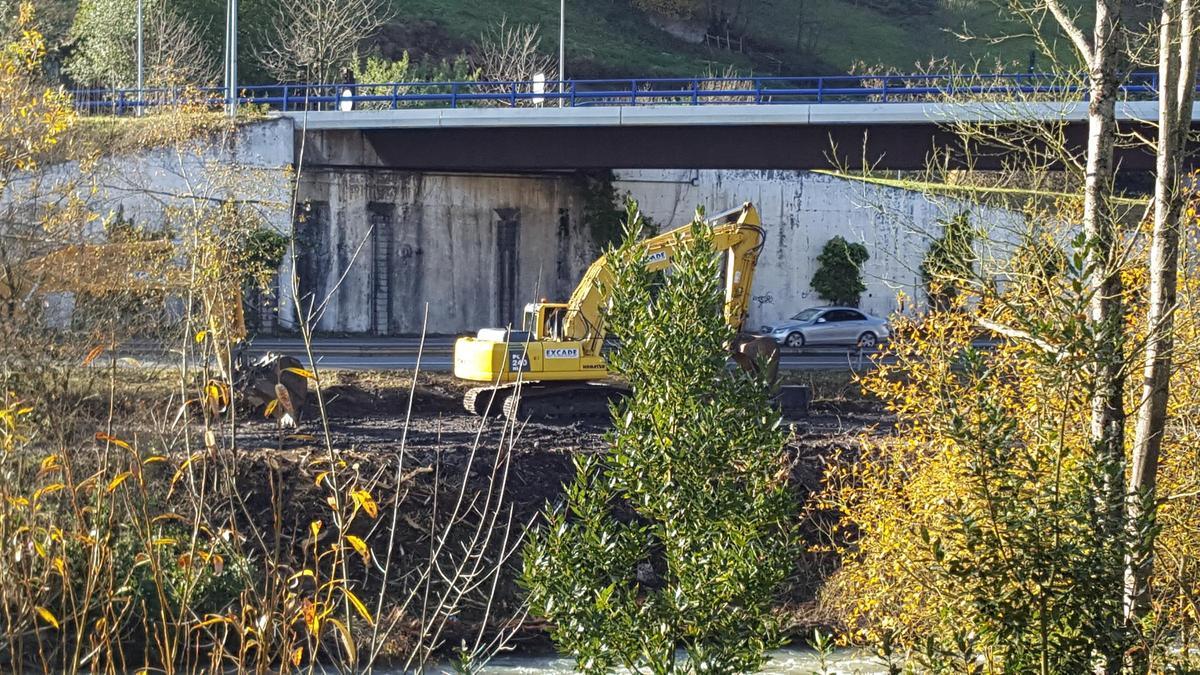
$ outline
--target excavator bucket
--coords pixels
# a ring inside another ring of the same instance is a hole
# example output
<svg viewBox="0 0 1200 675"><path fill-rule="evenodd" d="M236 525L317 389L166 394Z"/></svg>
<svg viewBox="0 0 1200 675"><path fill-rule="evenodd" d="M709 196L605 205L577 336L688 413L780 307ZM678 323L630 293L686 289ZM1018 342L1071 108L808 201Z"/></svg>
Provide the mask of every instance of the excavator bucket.
<svg viewBox="0 0 1200 675"><path fill-rule="evenodd" d="M807 417L811 396L811 388L801 385L784 385L779 381L780 353L778 344L771 338L742 335L734 341L731 350L731 357L737 365L747 372L760 375L769 386L775 403L786 417Z"/></svg>
<svg viewBox="0 0 1200 675"><path fill-rule="evenodd" d="M303 373L302 364L293 357L273 353L269 353L253 362L240 364L235 371L235 389L241 402L256 413L275 418L285 427L294 427L302 416L308 397L308 382Z"/></svg>
<svg viewBox="0 0 1200 675"><path fill-rule="evenodd" d="M764 337L750 337L735 341L731 355L734 361L746 372L761 375L766 383L770 386L772 393L777 392L779 385L778 378L780 351L777 343L772 339Z"/></svg>

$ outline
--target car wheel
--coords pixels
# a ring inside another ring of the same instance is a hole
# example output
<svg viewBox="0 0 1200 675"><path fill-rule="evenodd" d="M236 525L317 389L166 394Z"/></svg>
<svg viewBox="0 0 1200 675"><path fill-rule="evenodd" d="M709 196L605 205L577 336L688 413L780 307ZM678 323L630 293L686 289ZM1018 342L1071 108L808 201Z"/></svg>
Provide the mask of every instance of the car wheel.
<svg viewBox="0 0 1200 675"><path fill-rule="evenodd" d="M867 350L874 349L878 344L878 338L873 332L865 332L858 337L857 346L861 349Z"/></svg>
<svg viewBox="0 0 1200 675"><path fill-rule="evenodd" d="M787 347L796 348L803 347L805 343L805 337L799 332L791 332L785 339L785 344Z"/></svg>

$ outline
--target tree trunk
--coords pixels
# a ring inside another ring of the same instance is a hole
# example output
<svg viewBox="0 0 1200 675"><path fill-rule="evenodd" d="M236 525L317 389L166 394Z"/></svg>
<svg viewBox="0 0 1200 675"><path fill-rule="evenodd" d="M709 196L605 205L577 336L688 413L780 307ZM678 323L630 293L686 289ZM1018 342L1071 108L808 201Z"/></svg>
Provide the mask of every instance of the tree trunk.
<svg viewBox="0 0 1200 675"><path fill-rule="evenodd" d="M1097 353L1099 365L1092 408L1092 439L1103 455L1114 458L1123 456L1122 303L1118 256L1119 250L1116 223L1109 206L1112 189L1114 148L1116 131L1115 106L1118 87L1117 72L1119 1L1101 0L1096 3L1097 11L1093 55L1090 72L1089 130L1083 225L1089 239L1092 286L1097 290L1091 305L1091 318L1098 335Z"/></svg>
<svg viewBox="0 0 1200 675"><path fill-rule="evenodd" d="M1097 541L1101 548L1104 579L1097 580L1111 593L1105 607L1099 609L1093 630L1108 673L1118 672L1123 664L1123 600L1125 480L1124 428L1124 334L1122 292L1119 264L1120 246L1116 220L1111 210L1114 148L1116 136L1115 107L1118 89L1119 36L1123 0L1095 0L1095 23L1090 38L1074 24L1073 15L1060 0L1045 0L1045 5L1083 56L1089 71L1089 127L1085 183L1083 225L1088 242L1088 259L1093 296L1088 314L1095 335L1095 361L1091 408L1090 438L1095 459L1101 473L1095 523Z"/></svg>
<svg viewBox="0 0 1200 675"><path fill-rule="evenodd" d="M1159 63L1159 119L1153 232L1150 253L1150 289L1141 404L1138 413L1132 458L1131 486L1127 508L1132 547L1126 573L1126 615L1132 629L1136 631L1149 610L1153 557L1157 471L1169 400L1182 212L1186 196L1181 180L1182 166L1191 121L1196 79L1196 6L1194 0L1164 0L1160 18ZM1146 650L1137 650L1132 664L1135 672L1146 672L1150 666Z"/></svg>

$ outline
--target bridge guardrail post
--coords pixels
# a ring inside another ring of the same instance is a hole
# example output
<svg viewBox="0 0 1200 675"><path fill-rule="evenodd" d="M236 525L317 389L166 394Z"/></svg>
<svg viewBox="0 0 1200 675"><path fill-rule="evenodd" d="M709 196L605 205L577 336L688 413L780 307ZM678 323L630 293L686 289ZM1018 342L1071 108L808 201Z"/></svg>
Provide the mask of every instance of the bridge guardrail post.
<svg viewBox="0 0 1200 675"><path fill-rule="evenodd" d="M888 88L889 78L886 76L882 78L882 94L881 96L884 103L888 102Z"/></svg>
<svg viewBox="0 0 1200 675"><path fill-rule="evenodd" d="M691 82L691 101L692 105L699 105L699 79L693 78Z"/></svg>
<svg viewBox="0 0 1200 675"><path fill-rule="evenodd" d="M817 80L817 103L823 103L823 96L824 84L825 78L820 76Z"/></svg>
<svg viewBox="0 0 1200 675"><path fill-rule="evenodd" d="M762 82L761 78L755 78L756 104L763 104L762 87Z"/></svg>
<svg viewBox="0 0 1200 675"><path fill-rule="evenodd" d="M391 90L391 109L395 111L398 107L398 83L393 83Z"/></svg>
<svg viewBox="0 0 1200 675"><path fill-rule="evenodd" d="M457 108L458 90L458 82L452 82L450 92L450 108Z"/></svg>
<svg viewBox="0 0 1200 675"><path fill-rule="evenodd" d="M517 88L518 86L516 81L511 82L511 96L510 94L511 107L517 107Z"/></svg>
<svg viewBox="0 0 1200 675"><path fill-rule="evenodd" d="M284 84L282 94L282 102L281 104L283 112L289 112L289 85Z"/></svg>
<svg viewBox="0 0 1200 675"><path fill-rule="evenodd" d="M634 79L630 81L630 102L631 106L636 106L637 89L638 81Z"/></svg>
<svg viewBox="0 0 1200 675"><path fill-rule="evenodd" d="M570 107L576 107L576 87L577 83L572 79L570 89Z"/></svg>

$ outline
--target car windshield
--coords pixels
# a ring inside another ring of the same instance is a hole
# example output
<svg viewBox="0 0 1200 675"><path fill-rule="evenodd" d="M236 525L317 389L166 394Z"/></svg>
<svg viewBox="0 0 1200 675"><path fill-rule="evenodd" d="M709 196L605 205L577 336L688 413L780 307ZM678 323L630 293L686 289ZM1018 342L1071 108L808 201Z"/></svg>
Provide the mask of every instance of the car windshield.
<svg viewBox="0 0 1200 675"><path fill-rule="evenodd" d="M803 310L803 311L792 317L791 320L802 321L808 321L813 319L819 314L821 310L813 308Z"/></svg>

